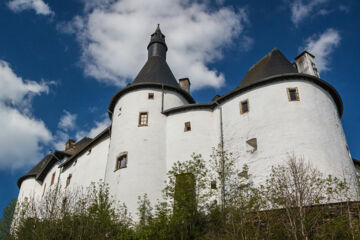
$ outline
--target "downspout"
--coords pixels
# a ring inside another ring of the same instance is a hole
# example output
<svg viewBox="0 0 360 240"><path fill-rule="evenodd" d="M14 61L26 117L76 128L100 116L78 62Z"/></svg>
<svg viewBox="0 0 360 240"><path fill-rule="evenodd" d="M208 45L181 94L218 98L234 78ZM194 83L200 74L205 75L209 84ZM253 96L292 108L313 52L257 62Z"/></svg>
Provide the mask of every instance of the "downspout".
<svg viewBox="0 0 360 240"><path fill-rule="evenodd" d="M225 163L224 148L224 144L223 127L223 123L222 108L216 99L215 103L219 108L220 114L219 119L220 117L220 140L221 158L221 183L222 185L221 194L222 208L224 211L225 207Z"/></svg>
<svg viewBox="0 0 360 240"><path fill-rule="evenodd" d="M161 113L163 113L164 109L164 84L162 84L162 102L161 109Z"/></svg>

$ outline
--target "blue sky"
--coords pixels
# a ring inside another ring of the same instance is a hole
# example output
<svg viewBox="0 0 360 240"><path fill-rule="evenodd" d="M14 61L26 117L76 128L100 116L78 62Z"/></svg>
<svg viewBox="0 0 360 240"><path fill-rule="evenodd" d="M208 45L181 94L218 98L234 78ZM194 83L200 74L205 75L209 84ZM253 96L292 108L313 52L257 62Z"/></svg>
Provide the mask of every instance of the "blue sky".
<svg viewBox="0 0 360 240"><path fill-rule="evenodd" d="M18 195L17 179L34 165L51 149L61 149L68 138L78 139L86 135L93 137L109 124L107 116L107 106L114 93L131 81L146 61L146 47L151 33L155 30L156 24L160 23L168 45L168 62L176 78L189 77L192 83L192 94L198 102L209 102L215 94L223 94L235 88L240 82L249 68L276 46L292 61L302 50L307 49L315 55L321 78L333 85L340 94L344 103L344 112L342 120L349 147L354 158L360 158L360 113L359 109L360 71L359 60L360 56L359 1L311 0L277 0L229 1L225 0L209 1L151 0L90 0L2 0L0 4L0 122L2 130L0 136L0 209Z"/></svg>

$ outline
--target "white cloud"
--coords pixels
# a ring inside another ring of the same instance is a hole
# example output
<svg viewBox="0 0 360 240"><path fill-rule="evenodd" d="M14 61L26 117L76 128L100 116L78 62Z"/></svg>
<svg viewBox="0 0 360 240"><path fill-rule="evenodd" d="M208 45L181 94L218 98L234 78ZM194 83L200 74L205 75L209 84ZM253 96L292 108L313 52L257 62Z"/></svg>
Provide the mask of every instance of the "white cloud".
<svg viewBox="0 0 360 240"><path fill-rule="evenodd" d="M70 138L69 134L66 132L59 130L57 130L55 135L54 140L52 144L56 151L57 150L61 150L61 151L65 149L65 144Z"/></svg>
<svg viewBox="0 0 360 240"><path fill-rule="evenodd" d="M179 0L129 0L115 1L105 0L103 1L85 1L85 15L82 17L76 16L71 24L64 24L58 27L66 32L72 32L76 34L82 48L82 61L86 75L93 77L102 82L119 86L124 86L135 77L140 70L147 57L146 47L150 39L150 35L154 32L158 22L164 34L169 48L168 55L168 62L177 78L190 77L192 84L192 89L197 89L206 86L219 87L223 85L225 80L223 74L214 69L209 68L208 64L222 58L222 49L236 42L240 47L242 51L244 47L250 47L252 40L248 37L244 37L244 28L249 24L246 11L242 9L236 10L222 6L215 10L211 10L208 1L198 1L194 2ZM238 43L244 40L244 44Z"/></svg>
<svg viewBox="0 0 360 240"><path fill-rule="evenodd" d="M12 11L16 12L20 12L26 10L33 10L39 15L53 15L54 13L46 3L42 0L10 0L12 1L8 2L8 6Z"/></svg>
<svg viewBox="0 0 360 240"><path fill-rule="evenodd" d="M72 114L69 112L65 110L64 109L64 114L61 118L59 122L58 127L63 130L70 130L75 128L76 124L77 114Z"/></svg>
<svg viewBox="0 0 360 240"><path fill-rule="evenodd" d="M4 168L15 169L32 165L42 158L41 150L41 146L50 142L53 137L43 122L31 116L31 98L35 95L48 92L48 86L44 83L37 83L33 81L26 81L16 75L12 70L7 62L0 60L0 124L1 128L0 141L0 168Z"/></svg>
<svg viewBox="0 0 360 240"><path fill-rule="evenodd" d="M330 60L330 56L331 54L334 50L340 43L341 39L339 32L334 29L330 28L321 34L317 34L313 36L306 39L305 43L305 47L300 48L299 51L303 50L304 48L306 49L315 56L316 64L319 71L320 72L322 72L330 70L329 64Z"/></svg>
<svg viewBox="0 0 360 240"><path fill-rule="evenodd" d="M294 0L289 2L290 3L291 15L291 19L294 24L297 25L307 17L308 17L315 12L316 8L317 7L329 1L327 0L309 0L304 2L303 0ZM325 9L320 9L318 13L318 14L322 15L329 12Z"/></svg>
<svg viewBox="0 0 360 240"><path fill-rule="evenodd" d="M100 121L95 121L95 126L89 130L87 131L78 131L76 135L76 139L79 140L84 137L86 136L92 138L96 137L99 133L100 133L106 128L111 125L111 122L107 116L104 116L104 119Z"/></svg>

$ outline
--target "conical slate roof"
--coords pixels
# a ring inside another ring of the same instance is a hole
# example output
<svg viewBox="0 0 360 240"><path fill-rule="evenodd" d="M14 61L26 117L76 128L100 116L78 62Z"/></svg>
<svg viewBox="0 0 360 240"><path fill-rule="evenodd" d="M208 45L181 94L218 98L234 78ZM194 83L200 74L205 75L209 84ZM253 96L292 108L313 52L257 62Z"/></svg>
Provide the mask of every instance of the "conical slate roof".
<svg viewBox="0 0 360 240"><path fill-rule="evenodd" d="M256 84L265 80L266 78L277 75L289 73L297 73L297 70L295 68L281 52L279 49L275 48L269 53L265 56L253 66L250 69L243 79L238 88L244 88Z"/></svg>
<svg viewBox="0 0 360 240"><path fill-rule="evenodd" d="M141 70L134 80L132 84L149 83L156 83L170 85L175 87L180 88L180 87L165 59L159 56L153 56L151 57L150 57Z"/></svg>

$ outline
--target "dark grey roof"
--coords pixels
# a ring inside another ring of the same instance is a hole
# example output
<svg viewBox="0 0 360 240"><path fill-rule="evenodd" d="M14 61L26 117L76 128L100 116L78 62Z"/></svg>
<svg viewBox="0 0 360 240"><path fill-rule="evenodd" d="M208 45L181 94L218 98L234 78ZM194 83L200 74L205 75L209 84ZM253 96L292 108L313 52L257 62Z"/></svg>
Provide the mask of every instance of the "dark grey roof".
<svg viewBox="0 0 360 240"><path fill-rule="evenodd" d="M75 143L73 147L67 150L61 151L56 151L52 154L47 155L37 164L29 171L24 175L19 178L17 183L18 187L20 187L22 182L23 181L27 178L31 177L35 177L35 179L42 182L48 172L56 162L64 158L65 157L69 157L77 153L83 149L87 145L92 141L92 139L87 137L85 137L76 143Z"/></svg>
<svg viewBox="0 0 360 240"><path fill-rule="evenodd" d="M297 71L284 55L276 48L275 48L249 69L249 70L241 82L238 88L243 88L257 83L269 77L282 74L291 73L297 73Z"/></svg>
<svg viewBox="0 0 360 240"><path fill-rule="evenodd" d="M132 84L147 83L157 83L169 85L179 88L181 88L180 87L165 59L161 57L157 56L151 56L147 61L139 73L134 80Z"/></svg>
<svg viewBox="0 0 360 240"><path fill-rule="evenodd" d="M165 40L165 35L163 35L160 29L159 23L156 30L151 36L151 38L150 43L149 43L147 48L149 48L151 44L155 43L159 43L163 44L166 48L167 50L167 46Z"/></svg>
<svg viewBox="0 0 360 240"><path fill-rule="evenodd" d="M300 53L296 58L295 56L295 60L296 60L304 54L307 53L314 58L315 58L315 56L306 50L304 50L304 51Z"/></svg>
<svg viewBox="0 0 360 240"><path fill-rule="evenodd" d="M343 112L343 104L340 96L336 89L329 84L325 81L317 77L308 74L298 73L284 73L286 74L281 74L268 77L264 79L261 79L254 84L243 87L238 87L232 91L231 91L224 95L213 99L211 103L207 104L206 103L198 104L190 104L168 109L162 113L168 115L183 111L187 111L195 109L206 109L213 110L218 104L226 101L237 95L250 90L254 88L268 84L274 82L287 81L293 79L302 80L306 81L311 82L321 87L329 93L332 97L337 107L339 117L341 117Z"/></svg>

